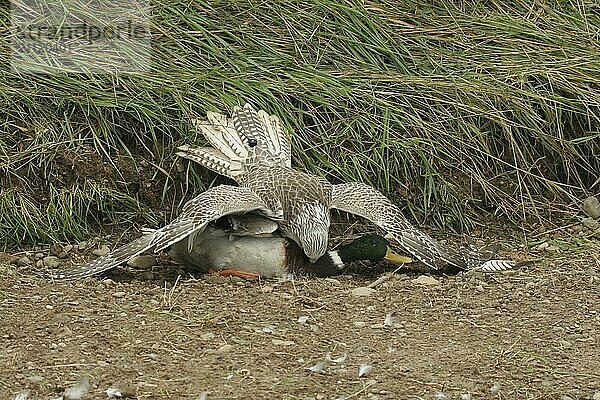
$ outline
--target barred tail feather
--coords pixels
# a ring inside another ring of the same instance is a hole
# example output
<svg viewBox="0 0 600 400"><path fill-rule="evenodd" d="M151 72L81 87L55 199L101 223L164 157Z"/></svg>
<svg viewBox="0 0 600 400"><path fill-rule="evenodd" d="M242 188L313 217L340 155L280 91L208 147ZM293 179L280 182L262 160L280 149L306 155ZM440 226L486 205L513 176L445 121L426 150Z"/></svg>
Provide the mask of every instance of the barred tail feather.
<svg viewBox="0 0 600 400"><path fill-rule="evenodd" d="M509 270L516 269L531 265L535 262L532 261L520 262L509 261L503 260L488 260L473 270L484 272L497 272Z"/></svg>
<svg viewBox="0 0 600 400"><path fill-rule="evenodd" d="M291 167L291 146L285 134L279 118L275 115L270 115L263 110L258 111L258 116L265 128L266 135L265 136L267 150L273 157L275 159L285 166L289 168Z"/></svg>
<svg viewBox="0 0 600 400"><path fill-rule="evenodd" d="M243 172L243 164L239 161L235 161L230 159L220 151L214 148L204 147L198 147L185 145L179 147L176 155L196 162L208 169L220 174L234 179Z"/></svg>

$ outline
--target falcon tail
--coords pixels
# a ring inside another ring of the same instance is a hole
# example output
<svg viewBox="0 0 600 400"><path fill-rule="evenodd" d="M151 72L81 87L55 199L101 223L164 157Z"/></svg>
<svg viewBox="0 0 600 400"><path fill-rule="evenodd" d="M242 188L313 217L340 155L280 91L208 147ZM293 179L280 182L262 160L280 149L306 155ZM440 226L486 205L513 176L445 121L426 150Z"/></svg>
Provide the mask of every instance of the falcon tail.
<svg viewBox="0 0 600 400"><path fill-rule="evenodd" d="M261 164L291 166L291 148L278 116L270 115L262 110L256 111L249 103L242 108L237 106L233 109L231 118L215 112L207 112L207 119L193 119L194 125L213 147L200 147L184 145L178 148L177 155L192 160L211 170L220 174L234 179L243 173L246 165Z"/></svg>

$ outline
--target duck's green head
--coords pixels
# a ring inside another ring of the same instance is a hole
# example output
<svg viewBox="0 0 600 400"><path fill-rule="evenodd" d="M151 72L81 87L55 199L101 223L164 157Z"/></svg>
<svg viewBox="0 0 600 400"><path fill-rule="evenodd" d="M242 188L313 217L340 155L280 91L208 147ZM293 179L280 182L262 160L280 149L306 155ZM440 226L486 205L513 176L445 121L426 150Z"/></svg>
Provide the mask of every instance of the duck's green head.
<svg viewBox="0 0 600 400"><path fill-rule="evenodd" d="M388 247L388 242L384 237L377 235L367 234L346 245L340 247L337 251L340 258L345 264L353 261L362 260L381 261L386 260L395 264L403 264L413 262L410 258L398 254Z"/></svg>

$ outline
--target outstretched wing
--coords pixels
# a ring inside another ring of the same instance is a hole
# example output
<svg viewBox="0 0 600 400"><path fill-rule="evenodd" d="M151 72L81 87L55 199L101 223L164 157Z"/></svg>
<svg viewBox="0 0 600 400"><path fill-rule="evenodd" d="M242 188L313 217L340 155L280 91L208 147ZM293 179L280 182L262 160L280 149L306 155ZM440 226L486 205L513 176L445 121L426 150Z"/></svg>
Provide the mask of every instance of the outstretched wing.
<svg viewBox="0 0 600 400"><path fill-rule="evenodd" d="M146 251L152 249L157 252L187 237L189 238L188 246L193 244L193 236L204 229L208 223L226 215L248 212L258 210L268 213L267 207L259 197L247 188L223 185L208 190L186 203L181 214L177 218L167 225L141 237L128 244L122 246L110 253L70 270L60 273L55 277L63 279L79 279L98 274L113 268Z"/></svg>
<svg viewBox="0 0 600 400"><path fill-rule="evenodd" d="M332 208L337 209L361 216L371 221L386 231L398 242L402 249L414 256L431 268L438 269L448 264L463 269L481 268L485 270L501 270L516 267L516 263L510 261L494 260L489 262L489 257L471 252L453 250L448 246L444 246L428 235L412 226L406 219L399 208L377 190L365 184L357 182L333 185Z"/></svg>

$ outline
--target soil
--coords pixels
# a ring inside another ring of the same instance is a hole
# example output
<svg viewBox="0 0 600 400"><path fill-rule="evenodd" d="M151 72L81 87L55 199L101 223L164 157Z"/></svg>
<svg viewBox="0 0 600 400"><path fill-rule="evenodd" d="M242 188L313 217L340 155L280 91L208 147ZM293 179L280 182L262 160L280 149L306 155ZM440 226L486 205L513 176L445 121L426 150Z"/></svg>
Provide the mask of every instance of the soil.
<svg viewBox="0 0 600 400"><path fill-rule="evenodd" d="M600 399L600 244L597 239L574 237L551 241L549 248L500 253L508 259L540 258L535 265L519 270L493 274L465 273L454 275L426 275L425 283L419 273L401 272L375 288L369 295L358 297L351 290L369 285L383 273L379 266L365 270L361 264L349 274L332 279L302 278L284 281L243 281L232 278L198 275L166 263L162 268L173 272L169 275L119 269L107 277L74 282L52 281L42 275L49 272L35 266L17 266L11 256L0 257L0 399L12 399L23 389L30 390L29 399L53 399L83 378L92 384L84 399L106 399L108 387L118 388L125 397L137 399L589 399ZM326 361L332 359L347 355L343 362Z"/></svg>

